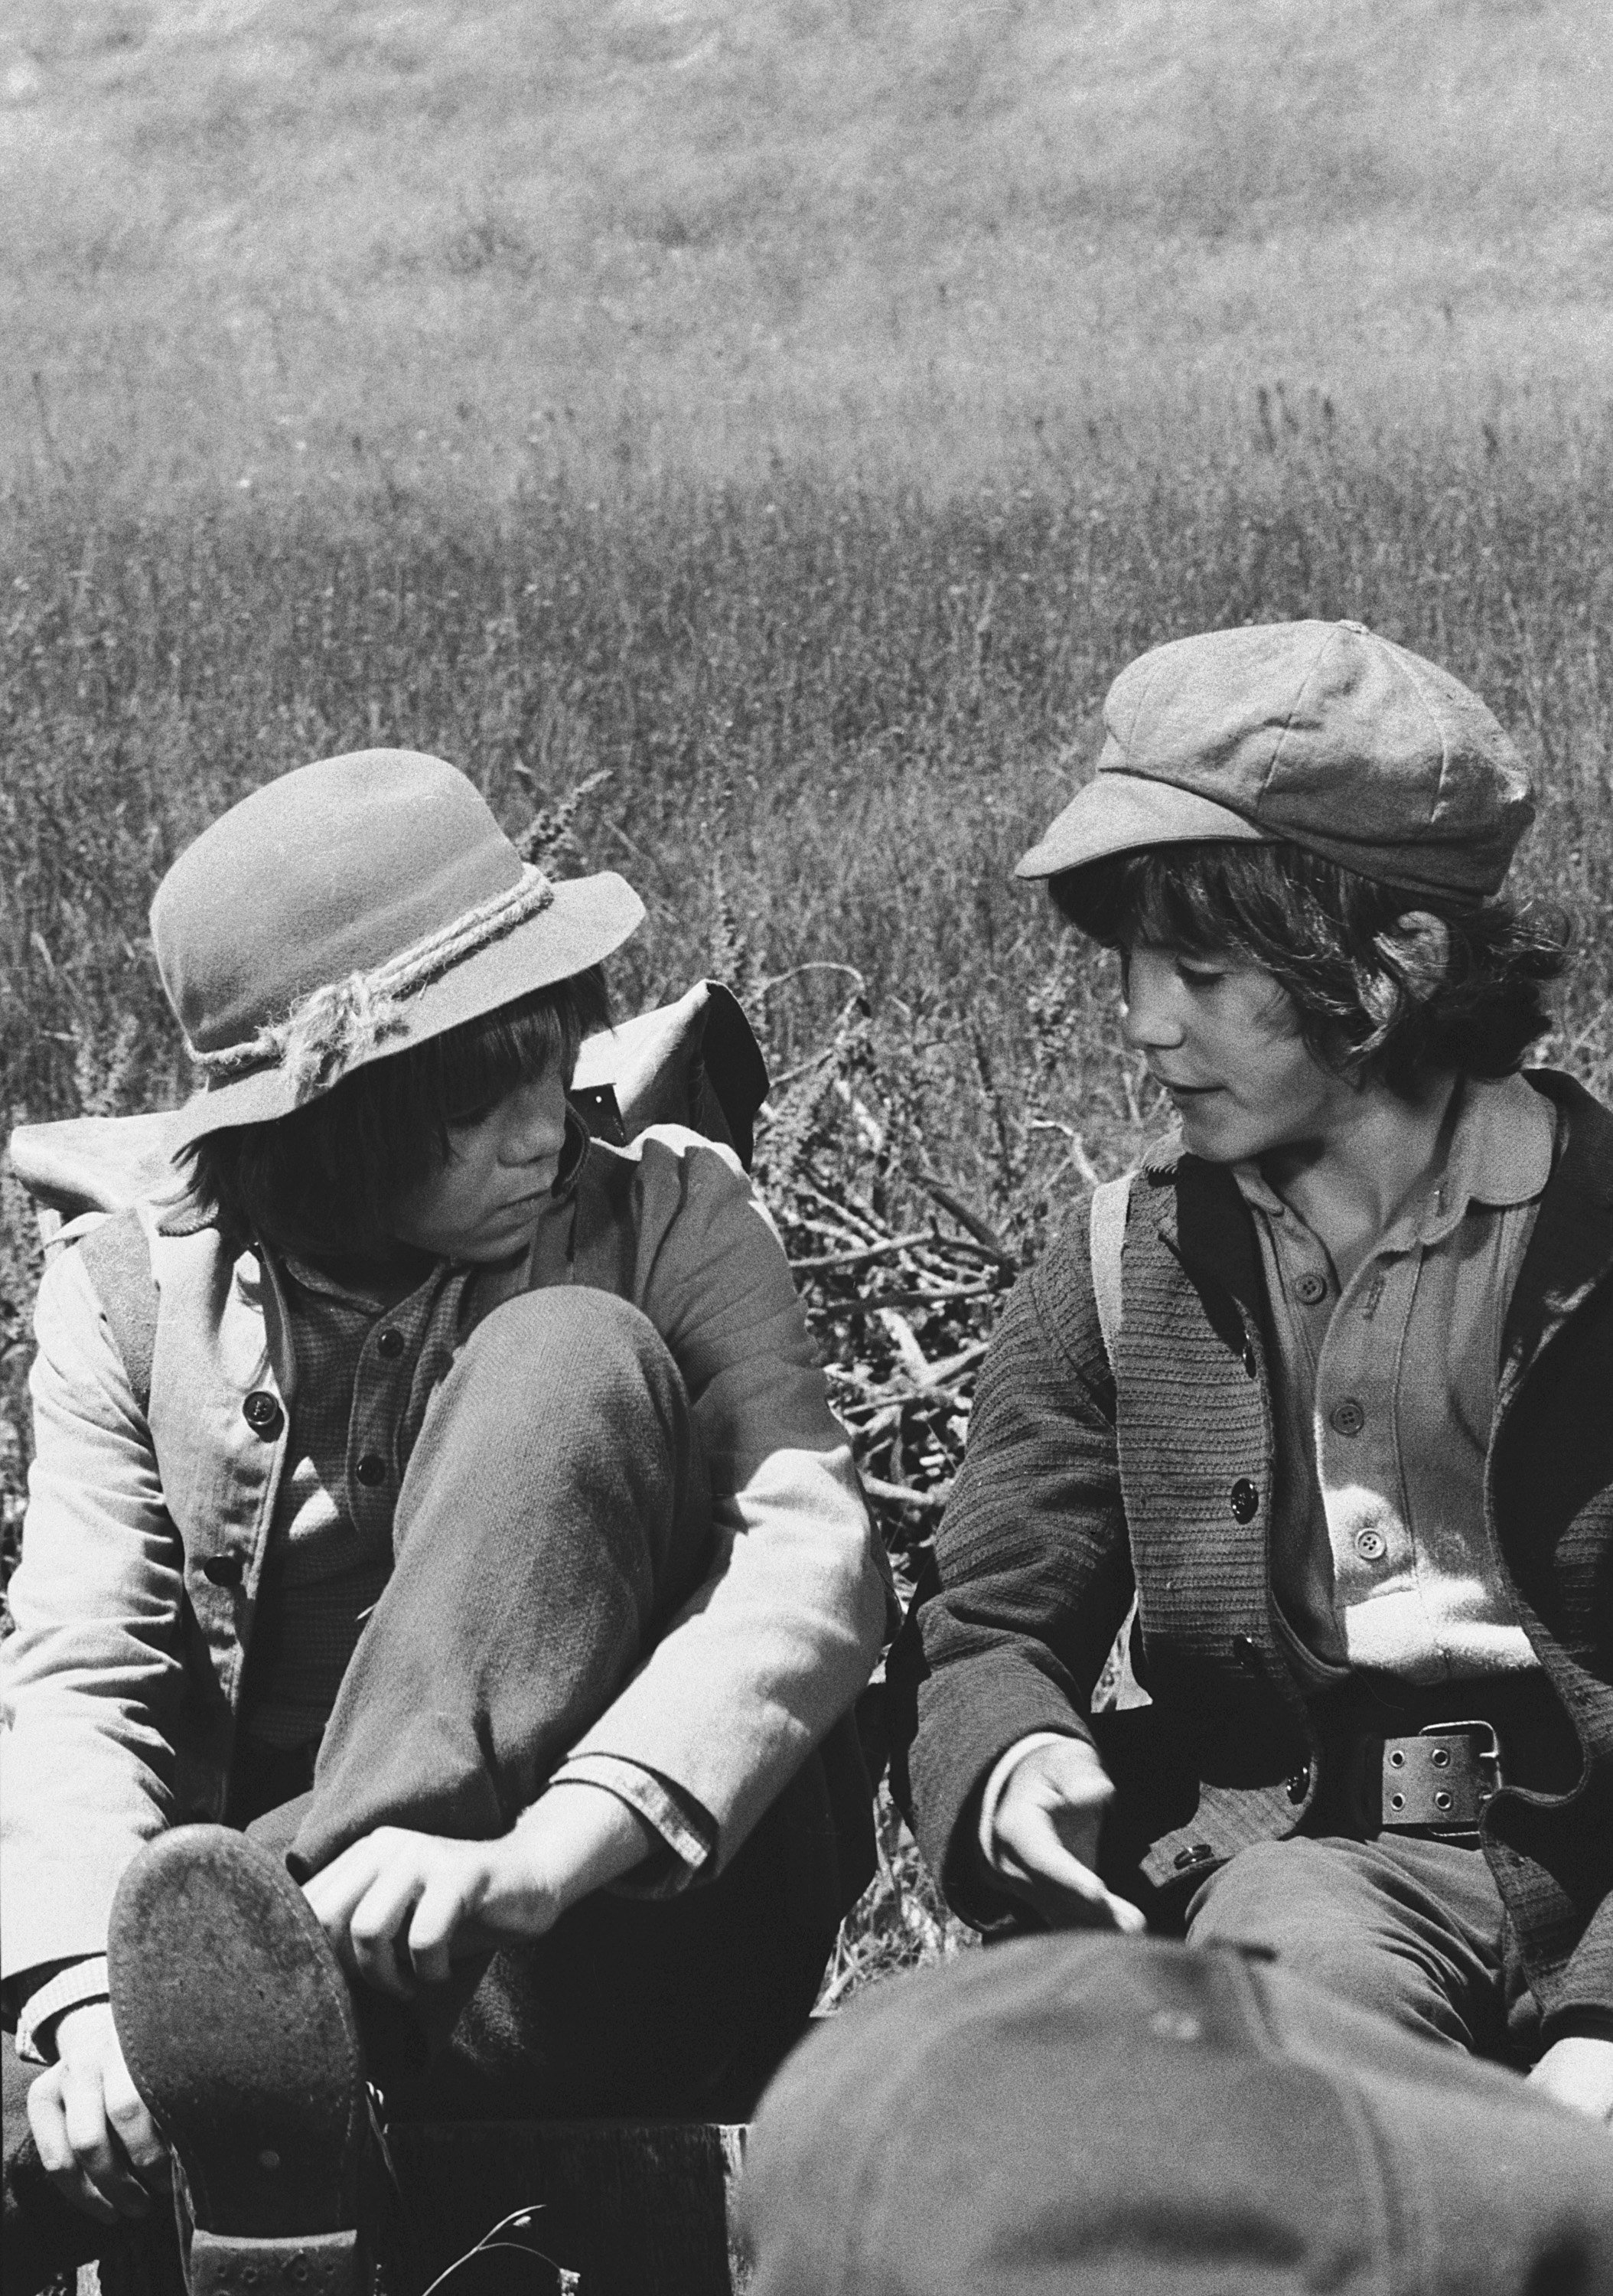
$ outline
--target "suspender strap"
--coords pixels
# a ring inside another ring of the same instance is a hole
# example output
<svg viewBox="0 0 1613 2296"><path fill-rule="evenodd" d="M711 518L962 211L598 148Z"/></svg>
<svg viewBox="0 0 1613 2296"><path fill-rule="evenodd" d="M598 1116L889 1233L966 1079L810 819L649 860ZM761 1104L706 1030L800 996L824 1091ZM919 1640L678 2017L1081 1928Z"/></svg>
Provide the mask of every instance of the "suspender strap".
<svg viewBox="0 0 1613 2296"><path fill-rule="evenodd" d="M1094 1293L1103 1341L1111 1372L1116 1370L1122 1316L1122 1261L1132 1176L1126 1175L1095 1187L1090 1203L1090 1259Z"/></svg>

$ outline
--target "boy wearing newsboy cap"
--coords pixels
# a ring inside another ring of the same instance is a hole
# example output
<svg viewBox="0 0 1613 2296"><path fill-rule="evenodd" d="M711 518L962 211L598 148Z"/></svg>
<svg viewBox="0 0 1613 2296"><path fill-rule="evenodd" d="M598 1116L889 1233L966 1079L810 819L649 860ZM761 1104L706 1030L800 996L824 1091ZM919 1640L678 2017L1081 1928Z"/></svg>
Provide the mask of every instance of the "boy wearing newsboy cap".
<svg viewBox="0 0 1613 2296"><path fill-rule="evenodd" d="M979 1928L1099 1926L1252 1946L1322 1992L1383 2014L1437 2046L1502 2060L1593 2120L1613 2119L1613 1116L1568 1075L1520 1067L1564 961L1562 938L1502 898L1502 879L1533 809L1523 764L1489 709L1448 673L1355 623L1309 622L1214 632L1160 646L1128 667L1109 692L1098 769L1019 865L1081 932L1119 953L1126 1034L1177 1113L1173 1139L1078 1214L1011 1297L982 1373L968 1454L892 1672L906 1706L899 1769L921 1842L954 1907ZM1127 1616L1127 1676L1118 1711L1090 1710Z"/></svg>

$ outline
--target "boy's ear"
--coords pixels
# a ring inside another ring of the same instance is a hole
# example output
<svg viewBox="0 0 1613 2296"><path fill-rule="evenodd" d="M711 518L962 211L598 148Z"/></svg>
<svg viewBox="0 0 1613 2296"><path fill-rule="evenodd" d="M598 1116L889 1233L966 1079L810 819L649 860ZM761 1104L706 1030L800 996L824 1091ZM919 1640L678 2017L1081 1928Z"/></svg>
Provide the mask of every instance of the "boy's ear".
<svg viewBox="0 0 1613 2296"><path fill-rule="evenodd" d="M1405 990L1418 1004L1428 1000L1445 981L1449 969L1451 938L1446 921L1427 911L1412 910L1401 914L1392 929L1375 937L1374 947L1398 976Z"/></svg>

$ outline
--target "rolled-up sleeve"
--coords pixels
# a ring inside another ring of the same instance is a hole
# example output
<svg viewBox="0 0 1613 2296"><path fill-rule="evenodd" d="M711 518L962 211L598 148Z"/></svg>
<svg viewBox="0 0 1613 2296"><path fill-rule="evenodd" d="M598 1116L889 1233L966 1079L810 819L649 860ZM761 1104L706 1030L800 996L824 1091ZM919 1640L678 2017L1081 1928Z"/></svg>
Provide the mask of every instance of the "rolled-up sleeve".
<svg viewBox="0 0 1613 2296"><path fill-rule="evenodd" d="M184 1686L180 1640L182 1559L178 1537L165 1508L151 1438L80 1254L65 1252L46 1273L36 1308L38 1349L30 1377L36 1440L20 1560L7 1589L15 1628L0 1650L4 1703L0 1924L8 1980L41 1965L102 1953L111 1898L122 1872L141 1844L173 1822L173 1719Z"/></svg>
<svg viewBox="0 0 1613 2296"><path fill-rule="evenodd" d="M887 1628L887 1586L846 1436L834 1416L782 1244L756 1195L731 1157L693 1136L659 1127L640 1143L632 1215L637 1228L636 1300L667 1341L690 1396L714 1496L714 1553L709 1574L627 1685L572 1751L572 1762L607 1754L658 1773L709 1814L717 1830L716 1851L703 1870L716 1873L868 1681Z"/></svg>

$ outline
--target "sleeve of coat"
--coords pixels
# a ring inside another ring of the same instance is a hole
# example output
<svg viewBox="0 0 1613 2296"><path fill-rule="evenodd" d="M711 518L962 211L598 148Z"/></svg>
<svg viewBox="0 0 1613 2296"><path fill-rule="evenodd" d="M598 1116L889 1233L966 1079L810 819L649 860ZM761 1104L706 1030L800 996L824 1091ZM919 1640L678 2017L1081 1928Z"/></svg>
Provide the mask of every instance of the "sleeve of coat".
<svg viewBox="0 0 1613 2296"><path fill-rule="evenodd" d="M0 1917L6 1975L104 1950L107 1915L119 1877L140 1844L172 1823L172 1717L184 1688L179 1636L183 1565L178 1538L166 1510L148 1431L79 1251L56 1259L41 1283L35 1320L39 1346L30 1377L36 1445L20 1561L7 1589L15 1628L0 1652L4 1698L3 1855L0 1858Z"/></svg>
<svg viewBox="0 0 1613 2296"><path fill-rule="evenodd" d="M1090 1698L1130 1602L1133 1581L1117 1460L1113 1391L1093 1299L1081 1219L1011 1293L981 1371L965 1459L938 1534L935 1574L921 1590L890 1661L895 1782L926 1858L955 1909L984 1927L1002 1920L1006 1903L985 1882L976 1834L980 1791L1001 1755L1030 1733L1051 1731L1090 1739Z"/></svg>
<svg viewBox="0 0 1613 2296"><path fill-rule="evenodd" d="M1609 2030L1613 2023L1613 1896L1612 1892L1599 1903L1575 1949L1560 1984L1552 1989L1551 2008L1542 2023L1542 2038L1547 2046L1564 2033L1591 2030L1604 2038L1613 2038Z"/></svg>
<svg viewBox="0 0 1613 2296"><path fill-rule="evenodd" d="M717 1851L704 1873L719 1871L771 1802L866 1684L886 1632L886 1584L845 1434L834 1417L782 1243L749 1185L728 1156L692 1136L658 1127L640 1146L637 1300L667 1341L688 1389L715 1497L712 1569L641 1669L569 1757L585 1775L588 1758L610 1754L668 1778L713 1817Z"/></svg>

